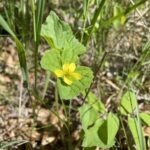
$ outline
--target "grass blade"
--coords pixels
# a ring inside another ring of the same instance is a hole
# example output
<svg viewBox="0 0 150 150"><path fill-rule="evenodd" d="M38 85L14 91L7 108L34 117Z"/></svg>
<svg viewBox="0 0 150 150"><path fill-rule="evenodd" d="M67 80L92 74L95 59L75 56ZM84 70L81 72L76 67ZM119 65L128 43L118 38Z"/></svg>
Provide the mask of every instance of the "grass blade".
<svg viewBox="0 0 150 150"><path fill-rule="evenodd" d="M134 100L136 108L135 111L135 116L133 117L129 116L128 119L128 124L133 137L136 145L136 148L140 150L146 150L146 145L144 136L142 128L141 121L139 114L139 107L136 99L133 99L131 95L130 96L130 102L133 108L132 107L133 111L135 107L133 105L132 101Z"/></svg>
<svg viewBox="0 0 150 150"><path fill-rule="evenodd" d="M37 10L35 10L35 2L36 1L32 0L32 14L33 22L34 38L35 49L34 54L34 61L35 69L34 73L35 79L35 91L37 94L37 75L38 59L38 50L40 42L40 35L42 23L44 11L45 3L45 1L41 0L37 1Z"/></svg>
<svg viewBox="0 0 150 150"><path fill-rule="evenodd" d="M140 150L146 150L145 145L145 140L143 134L143 132L141 126L139 126L139 122L137 118L135 116L134 118L128 117L128 124L133 137L134 141L136 145L136 148Z"/></svg>
<svg viewBox="0 0 150 150"><path fill-rule="evenodd" d="M28 74L27 65L26 61L25 50L21 42L20 41L11 29L7 23L0 14L0 24L3 28L4 29L12 36L16 43L18 56L19 58L20 65L23 77L24 83L24 87L28 87Z"/></svg>
<svg viewBox="0 0 150 150"><path fill-rule="evenodd" d="M23 140L19 140L17 141L12 141L8 143L4 144L0 147L0 150L4 150L2 149L10 147L12 148L13 145L19 145L17 144L22 145L26 143L29 143L29 141Z"/></svg>
<svg viewBox="0 0 150 150"><path fill-rule="evenodd" d="M111 25L115 20L121 18L122 16L126 16L127 15L138 7L146 2L148 0L141 0L141 1L133 5L128 8L123 12L113 17L112 17L106 21L102 21L100 24L100 27L107 27Z"/></svg>
<svg viewBox="0 0 150 150"><path fill-rule="evenodd" d="M89 39L90 38L94 28L97 20L105 3L106 0L102 0L99 4L99 5L94 14L93 18L91 22L91 26L90 24L91 27L89 29L88 34L85 35L85 39L84 44L86 45Z"/></svg>
<svg viewBox="0 0 150 150"><path fill-rule="evenodd" d="M37 15L36 19L36 23L37 27L36 25L37 38L38 43L40 39L40 33L43 19L44 9L45 5L45 1L41 0L39 0L37 6L37 10L36 17Z"/></svg>

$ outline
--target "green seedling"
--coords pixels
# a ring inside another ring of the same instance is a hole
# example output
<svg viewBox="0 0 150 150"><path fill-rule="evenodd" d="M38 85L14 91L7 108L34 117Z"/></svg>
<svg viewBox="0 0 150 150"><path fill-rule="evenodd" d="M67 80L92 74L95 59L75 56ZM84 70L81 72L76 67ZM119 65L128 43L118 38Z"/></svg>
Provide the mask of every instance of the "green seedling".
<svg viewBox="0 0 150 150"><path fill-rule="evenodd" d="M42 68L53 73L55 75L57 82L58 93L59 93L61 99L71 99L78 95L90 86L91 83L93 78L93 74L90 68L82 66L79 65L79 59L80 55L84 53L86 49L74 36L70 27L68 24L60 20L57 15L53 12L52 11L48 17L47 16L46 22L42 25L41 36L45 38L46 42L47 41L51 48L45 52L42 58L41 63Z"/></svg>

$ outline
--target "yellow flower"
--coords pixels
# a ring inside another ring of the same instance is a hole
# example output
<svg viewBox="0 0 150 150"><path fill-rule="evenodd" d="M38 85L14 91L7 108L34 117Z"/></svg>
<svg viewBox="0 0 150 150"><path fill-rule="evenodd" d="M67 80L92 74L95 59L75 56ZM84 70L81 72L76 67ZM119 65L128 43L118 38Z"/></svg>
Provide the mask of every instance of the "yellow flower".
<svg viewBox="0 0 150 150"><path fill-rule="evenodd" d="M71 85L72 84L74 79L76 80L80 80L81 79L81 75L79 73L75 72L76 66L74 63L69 64L67 63L63 65L62 70L60 69L55 70L54 72L58 78L61 77L63 77L64 82L69 85Z"/></svg>

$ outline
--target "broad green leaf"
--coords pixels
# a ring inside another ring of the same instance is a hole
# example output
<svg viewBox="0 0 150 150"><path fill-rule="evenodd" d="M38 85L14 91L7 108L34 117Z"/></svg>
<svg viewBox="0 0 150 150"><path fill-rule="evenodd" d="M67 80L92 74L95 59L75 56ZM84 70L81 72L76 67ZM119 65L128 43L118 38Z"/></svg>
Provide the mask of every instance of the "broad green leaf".
<svg viewBox="0 0 150 150"><path fill-rule="evenodd" d="M69 24L65 23L65 22L60 20L56 14L52 11L51 12L47 18L45 24L42 25L41 36L43 36L48 43L51 47L56 49L63 50L72 51L72 55L78 55L84 53L86 49L85 48L74 36L70 27Z"/></svg>
<svg viewBox="0 0 150 150"><path fill-rule="evenodd" d="M150 126L150 114L146 113L140 113L140 117L146 125Z"/></svg>
<svg viewBox="0 0 150 150"><path fill-rule="evenodd" d="M98 112L89 105L87 104L84 105L79 108L80 115L80 119L82 126L83 129L86 133L86 131L88 128L89 127L94 124L95 120L96 121L98 117Z"/></svg>
<svg viewBox="0 0 150 150"><path fill-rule="evenodd" d="M95 94L91 92L90 92L87 98L88 104L89 104L97 111L102 113L105 112L105 107L103 103L98 99L97 98Z"/></svg>
<svg viewBox="0 0 150 150"><path fill-rule="evenodd" d="M79 61L77 60L79 60L77 55L74 54L72 50L66 49L65 48L62 52L61 56L62 62L62 64L69 63L75 63Z"/></svg>
<svg viewBox="0 0 150 150"><path fill-rule="evenodd" d="M82 144L83 147L92 147L96 146L101 147L102 146L103 147L104 146L98 135L98 130L102 124L103 124L104 120L100 118L101 119L96 120L93 126L88 129L85 133L84 138Z"/></svg>
<svg viewBox="0 0 150 150"><path fill-rule="evenodd" d="M63 81L64 80L58 79L57 84L58 89L60 97L62 98L60 99L71 99L75 97L76 96L77 96L83 91L89 87L91 83L93 78L93 74L90 68L82 66L80 66L76 68L76 72L80 73L81 75L81 79L79 80L72 81L74 82L70 85L66 85Z"/></svg>
<svg viewBox="0 0 150 150"><path fill-rule="evenodd" d="M19 58L20 65L23 77L25 87L26 86L28 86L28 72L27 65L26 61L25 50L22 44L19 40L15 34L11 29L7 23L0 14L0 25L12 36L16 43L18 56Z"/></svg>
<svg viewBox="0 0 150 150"><path fill-rule="evenodd" d="M56 70L57 69L61 69L61 63L60 52L59 51L55 49L51 49L51 50L46 51L43 56L41 62L41 64L42 68L48 71L52 71L52 72Z"/></svg>
<svg viewBox="0 0 150 150"><path fill-rule="evenodd" d="M74 37L73 38L67 37L68 39L66 43L65 41L65 44L63 48L68 50L72 50L73 51L73 55L79 55L85 52L86 50L85 46L82 44Z"/></svg>
<svg viewBox="0 0 150 150"><path fill-rule="evenodd" d="M136 97L134 93L130 91L127 91L123 96L121 100L120 107L120 111L123 115L127 115L128 113L132 113L136 106Z"/></svg>
<svg viewBox="0 0 150 150"><path fill-rule="evenodd" d="M119 127L119 120L116 115L115 115L111 113L109 113L108 116L107 121L106 119L102 125L101 125L98 131L98 134L101 141L102 141L105 148L108 148L113 146L115 142L115 137L118 131Z"/></svg>
<svg viewBox="0 0 150 150"><path fill-rule="evenodd" d="M145 146L142 146L142 144L140 138L140 132L139 134L140 130L139 132L138 122L137 118L134 118L128 117L128 124L133 137L136 145L136 149L139 150L146 150ZM143 131L142 134L144 140L145 142Z"/></svg>
<svg viewBox="0 0 150 150"><path fill-rule="evenodd" d="M56 14L52 11L51 11L49 15L46 19L46 20L45 24L42 25L41 36L43 36L52 48L61 49L62 49L64 44L66 40L66 34L69 34L72 39L72 33L71 29L68 24L60 20Z"/></svg>
<svg viewBox="0 0 150 150"><path fill-rule="evenodd" d="M102 148L109 148L113 146L115 142L115 137L119 128L119 122L118 118L114 115L115 114L109 113L107 120L104 120L100 119L96 120L94 125L85 132L85 136L83 141L82 146L87 147L92 147L94 146Z"/></svg>

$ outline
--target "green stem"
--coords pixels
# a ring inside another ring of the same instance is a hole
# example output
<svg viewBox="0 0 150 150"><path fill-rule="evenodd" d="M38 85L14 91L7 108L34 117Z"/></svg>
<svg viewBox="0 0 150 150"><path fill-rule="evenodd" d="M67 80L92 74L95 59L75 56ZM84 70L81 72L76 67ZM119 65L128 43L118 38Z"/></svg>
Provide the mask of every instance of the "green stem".
<svg viewBox="0 0 150 150"><path fill-rule="evenodd" d="M72 139L70 133L70 118L71 104L71 99L70 102L70 106L68 110L69 110L69 115L68 117L66 107L62 99L61 100L65 114L65 116L67 119L67 125L69 130L68 139L69 139L68 144L68 149L71 150L72 150Z"/></svg>
<svg viewBox="0 0 150 150"><path fill-rule="evenodd" d="M37 31L36 26L35 11L35 5L34 0L32 0L32 6L31 4L32 8L32 13L33 23L33 27L34 35L33 33L34 37L34 42L35 46L34 55L34 62L35 68L34 73L35 81L34 90L35 88L35 93L37 93L37 57L38 47L36 43L37 43L37 38L36 29Z"/></svg>
<svg viewBox="0 0 150 150"><path fill-rule="evenodd" d="M57 116L59 116L59 109L58 96L57 86L55 86L55 96L56 108ZM64 140L63 129L60 134L63 145L64 148L66 148L66 145ZM59 120L59 124L60 128L61 126L60 122L61 123ZM67 126L68 126L68 125L67 124Z"/></svg>
<svg viewBox="0 0 150 150"><path fill-rule="evenodd" d="M36 39L37 36L36 35L36 26L35 21L36 23L35 16L35 7L34 0L32 0L32 12L33 24L34 38L34 42L38 41Z"/></svg>
<svg viewBox="0 0 150 150"><path fill-rule="evenodd" d="M93 30L97 21L100 14L104 5L106 0L102 0L99 4L99 6L96 10L94 14L93 18L91 22L91 27L89 28L88 35L85 35L85 38L84 45L87 45L87 43L89 40L89 39L91 36L93 32Z"/></svg>
<svg viewBox="0 0 150 150"><path fill-rule="evenodd" d="M57 114L59 115L59 108L58 97L58 93L56 85L55 88L55 97L56 109Z"/></svg>
<svg viewBox="0 0 150 150"><path fill-rule="evenodd" d="M128 150L130 150L129 144L129 140L127 136L123 122L121 117L119 115L120 122L125 136L127 142L128 148Z"/></svg>
<svg viewBox="0 0 150 150"><path fill-rule="evenodd" d="M46 77L46 79L43 92L42 100L44 100L44 98L46 94L47 89L48 87L49 81L51 74L50 72L47 72Z"/></svg>
<svg viewBox="0 0 150 150"><path fill-rule="evenodd" d="M93 84L96 79L98 73L101 68L102 65L108 53L106 52L105 51L102 57L101 61L97 69L94 74L94 78L93 81L88 89L84 98L82 104L84 103L91 89Z"/></svg>
<svg viewBox="0 0 150 150"><path fill-rule="evenodd" d="M84 20L83 24L83 28L81 36L81 44L83 41L83 39L85 31L86 24L87 20L88 12L89 4L89 0L84 0L84 4L83 17Z"/></svg>

